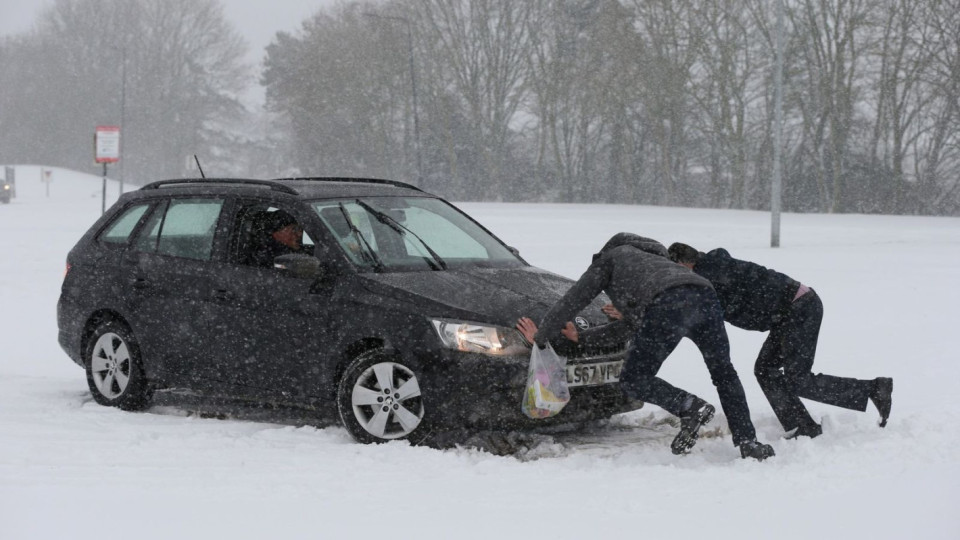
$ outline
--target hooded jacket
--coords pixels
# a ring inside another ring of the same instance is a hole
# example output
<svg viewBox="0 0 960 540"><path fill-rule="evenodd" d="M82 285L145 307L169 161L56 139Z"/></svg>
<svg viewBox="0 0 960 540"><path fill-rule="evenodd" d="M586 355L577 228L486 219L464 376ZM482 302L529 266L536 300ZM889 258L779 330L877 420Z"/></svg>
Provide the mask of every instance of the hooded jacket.
<svg viewBox="0 0 960 540"><path fill-rule="evenodd" d="M606 292L613 304L624 315L622 320L578 332L581 342L622 342L631 333L639 329L645 309L662 292L670 288L685 285L693 285L711 288L710 282L684 267L668 259L666 248L657 241L628 233L618 233L611 238L593 258L593 262L579 279L547 313L540 323L535 339L536 343L542 346L548 341L557 341L561 335L561 329L602 292Z"/></svg>

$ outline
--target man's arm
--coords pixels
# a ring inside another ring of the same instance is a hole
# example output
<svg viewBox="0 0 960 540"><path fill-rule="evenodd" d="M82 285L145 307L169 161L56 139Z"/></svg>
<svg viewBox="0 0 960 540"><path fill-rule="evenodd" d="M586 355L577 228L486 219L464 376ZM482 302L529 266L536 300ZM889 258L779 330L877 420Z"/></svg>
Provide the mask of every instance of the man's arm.
<svg viewBox="0 0 960 540"><path fill-rule="evenodd" d="M601 347L619 345L625 342L631 337L633 330L631 326L621 319L602 325L579 331L579 339L578 344L582 346L591 345Z"/></svg>
<svg viewBox="0 0 960 540"><path fill-rule="evenodd" d="M548 312L540 323L535 340L537 344L543 346L548 340L557 338L561 331L572 318L602 292L608 283L610 274L609 261L604 258L600 258L592 264L576 283L567 292Z"/></svg>

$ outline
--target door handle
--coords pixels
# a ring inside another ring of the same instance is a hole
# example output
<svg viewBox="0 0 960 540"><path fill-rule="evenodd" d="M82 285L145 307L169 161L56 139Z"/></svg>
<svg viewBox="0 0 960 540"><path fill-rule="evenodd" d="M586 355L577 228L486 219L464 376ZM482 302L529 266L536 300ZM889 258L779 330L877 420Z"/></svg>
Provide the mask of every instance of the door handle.
<svg viewBox="0 0 960 540"><path fill-rule="evenodd" d="M151 282L145 278L137 277L131 280L132 287L137 290L143 290L151 287Z"/></svg>
<svg viewBox="0 0 960 540"><path fill-rule="evenodd" d="M233 293L228 290L224 289L215 289L212 294L212 298L216 301L224 302L232 300L234 296Z"/></svg>

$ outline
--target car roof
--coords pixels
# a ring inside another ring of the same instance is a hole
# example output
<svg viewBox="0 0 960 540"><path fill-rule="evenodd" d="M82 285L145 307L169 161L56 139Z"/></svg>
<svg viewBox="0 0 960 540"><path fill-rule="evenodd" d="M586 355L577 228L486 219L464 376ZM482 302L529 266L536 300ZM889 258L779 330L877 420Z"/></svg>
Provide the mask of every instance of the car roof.
<svg viewBox="0 0 960 540"><path fill-rule="evenodd" d="M179 193L229 194L242 194L247 195L268 190L282 193L303 199L333 198L361 196L433 196L412 185L400 181L370 178L330 177L297 177L265 180L261 179L233 178L193 178L162 180L145 185L137 192L144 193L156 190L174 190Z"/></svg>

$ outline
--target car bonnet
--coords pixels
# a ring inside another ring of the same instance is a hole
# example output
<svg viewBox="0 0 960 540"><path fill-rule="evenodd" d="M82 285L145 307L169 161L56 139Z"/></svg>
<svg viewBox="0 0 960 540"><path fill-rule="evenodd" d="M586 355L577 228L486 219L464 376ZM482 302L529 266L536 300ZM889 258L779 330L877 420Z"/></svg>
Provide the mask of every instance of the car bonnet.
<svg viewBox="0 0 960 540"><path fill-rule="evenodd" d="M403 299L411 295L424 299L435 307L428 309L448 311L444 313L431 312L422 314L429 316L472 318L479 322L487 322L512 327L520 316L527 316L537 320L569 289L574 281L535 267L526 267L501 269L473 268L431 272L367 274L370 279L385 287L379 292ZM599 309L603 302L595 301L587 310L591 325L599 323L604 317Z"/></svg>

